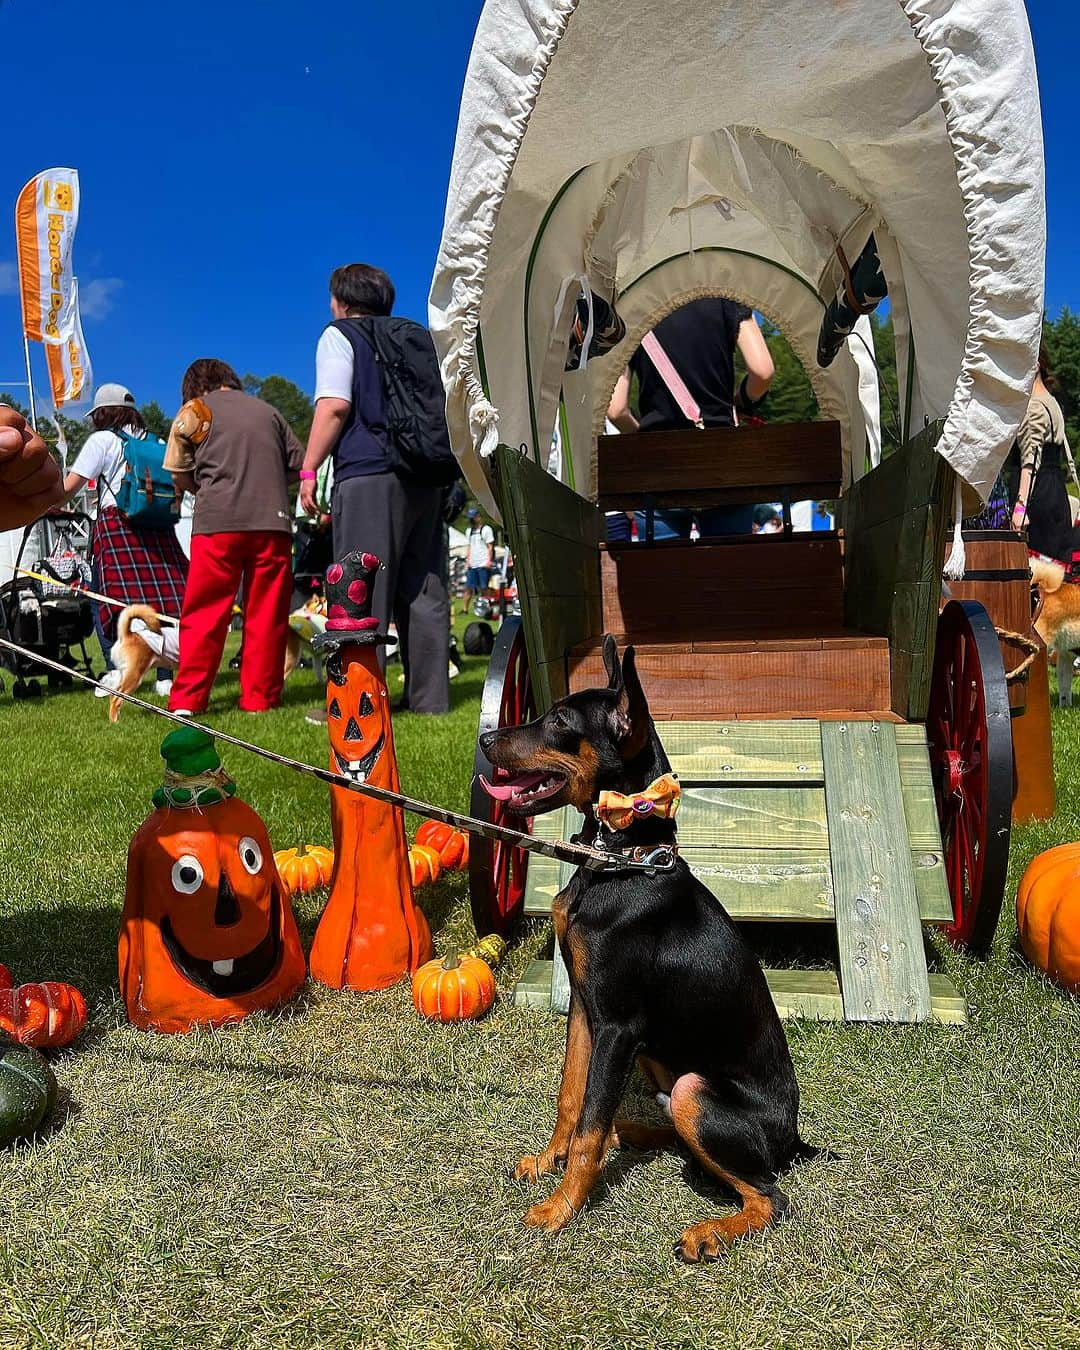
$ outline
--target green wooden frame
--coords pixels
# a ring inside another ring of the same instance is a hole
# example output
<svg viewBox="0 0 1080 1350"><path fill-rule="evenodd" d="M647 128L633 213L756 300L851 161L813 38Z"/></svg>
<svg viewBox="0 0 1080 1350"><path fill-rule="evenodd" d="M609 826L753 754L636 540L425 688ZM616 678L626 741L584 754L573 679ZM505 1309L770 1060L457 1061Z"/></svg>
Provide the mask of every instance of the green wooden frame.
<svg viewBox="0 0 1080 1350"><path fill-rule="evenodd" d="M603 513L519 451L501 444L494 453L496 489L513 556L534 691L538 708L542 711L568 692L566 659L570 649L601 634L602 622L599 545L603 536Z"/></svg>
<svg viewBox="0 0 1080 1350"><path fill-rule="evenodd" d="M848 627L889 638L893 710L910 721L925 720L941 591L941 577L953 483L953 471L935 449L944 423L936 420L868 474L849 487L840 503L845 542L845 622Z"/></svg>

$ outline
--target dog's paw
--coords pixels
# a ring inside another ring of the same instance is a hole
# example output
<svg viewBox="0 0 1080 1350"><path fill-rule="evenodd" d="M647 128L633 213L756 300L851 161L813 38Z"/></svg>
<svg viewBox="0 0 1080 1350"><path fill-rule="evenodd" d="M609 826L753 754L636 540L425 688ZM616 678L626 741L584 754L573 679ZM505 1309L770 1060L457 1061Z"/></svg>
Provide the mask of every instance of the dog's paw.
<svg viewBox="0 0 1080 1350"><path fill-rule="evenodd" d="M517 1164L512 1174L514 1180L536 1184L543 1176L555 1173L559 1168L561 1160L548 1150L539 1155L524 1155Z"/></svg>
<svg viewBox="0 0 1080 1350"><path fill-rule="evenodd" d="M674 1248L676 1255L686 1262L693 1263L718 1259L728 1251L734 1239L730 1221L713 1219L701 1222L686 1228Z"/></svg>
<svg viewBox="0 0 1080 1350"><path fill-rule="evenodd" d="M549 1198L532 1206L524 1216L523 1221L526 1226L540 1229L553 1233L561 1231L571 1220L576 1213L564 1195L561 1189L557 1189Z"/></svg>

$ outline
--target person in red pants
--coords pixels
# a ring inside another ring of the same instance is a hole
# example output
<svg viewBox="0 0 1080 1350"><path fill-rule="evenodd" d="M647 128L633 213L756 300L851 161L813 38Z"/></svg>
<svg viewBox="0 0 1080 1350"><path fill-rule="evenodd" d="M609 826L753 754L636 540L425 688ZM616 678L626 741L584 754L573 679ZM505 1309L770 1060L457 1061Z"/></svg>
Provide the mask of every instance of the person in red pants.
<svg viewBox="0 0 1080 1350"><path fill-rule="evenodd" d="M173 423L165 463L179 487L196 493L189 573L180 622L180 662L170 698L170 710L188 715L204 711L220 663L237 591L243 591L244 637L240 676L240 710L255 713L275 707L281 695L292 587L289 479L297 477L304 450L282 415L268 403L244 393L235 371L223 361L205 358L193 362L181 385L184 404Z"/></svg>

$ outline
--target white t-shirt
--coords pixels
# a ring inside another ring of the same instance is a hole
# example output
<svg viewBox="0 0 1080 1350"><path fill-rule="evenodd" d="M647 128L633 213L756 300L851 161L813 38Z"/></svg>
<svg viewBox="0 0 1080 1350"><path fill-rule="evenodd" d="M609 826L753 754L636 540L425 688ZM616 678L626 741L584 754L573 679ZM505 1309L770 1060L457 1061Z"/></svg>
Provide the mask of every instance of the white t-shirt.
<svg viewBox="0 0 1080 1350"><path fill-rule="evenodd" d="M87 480L98 479L101 505L114 505L125 467L122 439L114 432L105 430L97 430L89 436L70 469Z"/></svg>
<svg viewBox="0 0 1080 1350"><path fill-rule="evenodd" d="M337 398L351 403L353 395L354 356L352 346L339 328L327 327L323 332L318 342L316 354L316 378L315 401L327 397Z"/></svg>
<svg viewBox="0 0 1080 1350"><path fill-rule="evenodd" d="M488 567L489 549L494 543L494 534L492 528L486 524L481 527L470 529L468 533L468 566L472 568L481 568Z"/></svg>

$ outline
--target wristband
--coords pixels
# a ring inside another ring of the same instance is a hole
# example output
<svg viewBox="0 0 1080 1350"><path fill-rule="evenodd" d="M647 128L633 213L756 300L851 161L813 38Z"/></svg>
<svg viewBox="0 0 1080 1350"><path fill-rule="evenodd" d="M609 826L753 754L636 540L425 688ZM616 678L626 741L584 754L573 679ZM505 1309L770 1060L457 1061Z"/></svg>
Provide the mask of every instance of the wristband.
<svg viewBox="0 0 1080 1350"><path fill-rule="evenodd" d="M750 399L747 388L749 375L744 375L736 394L734 402L738 409L751 415L755 413L764 401L766 394L764 394L756 401Z"/></svg>
<svg viewBox="0 0 1080 1350"><path fill-rule="evenodd" d="M299 477L301 481L317 481L317 473L314 471L301 469L299 473Z"/></svg>

